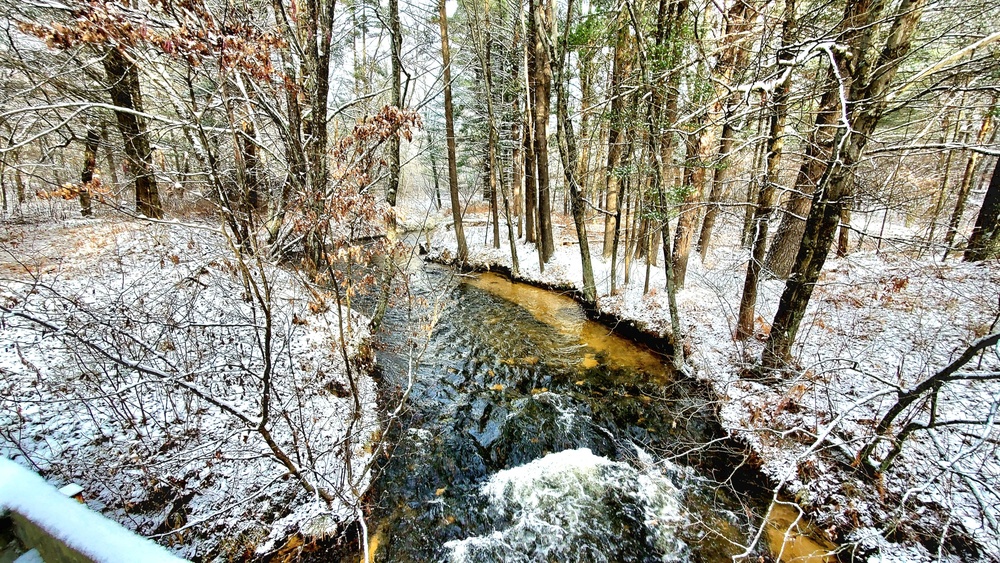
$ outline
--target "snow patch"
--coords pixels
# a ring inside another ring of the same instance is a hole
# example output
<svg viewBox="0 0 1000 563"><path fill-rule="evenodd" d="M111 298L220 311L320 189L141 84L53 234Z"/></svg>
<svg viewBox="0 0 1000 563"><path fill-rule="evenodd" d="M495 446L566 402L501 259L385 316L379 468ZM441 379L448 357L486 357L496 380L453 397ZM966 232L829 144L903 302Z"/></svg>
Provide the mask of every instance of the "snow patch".
<svg viewBox="0 0 1000 563"><path fill-rule="evenodd" d="M136 561L147 563L177 563L184 561L155 543L132 533L120 525L88 509L83 505L65 496L34 473L7 459L0 458L0 512L7 510L17 513L41 528L48 534L65 545L99 563L130 563ZM29 552L17 560L30 561ZM37 551L32 550L37 561L41 561Z"/></svg>

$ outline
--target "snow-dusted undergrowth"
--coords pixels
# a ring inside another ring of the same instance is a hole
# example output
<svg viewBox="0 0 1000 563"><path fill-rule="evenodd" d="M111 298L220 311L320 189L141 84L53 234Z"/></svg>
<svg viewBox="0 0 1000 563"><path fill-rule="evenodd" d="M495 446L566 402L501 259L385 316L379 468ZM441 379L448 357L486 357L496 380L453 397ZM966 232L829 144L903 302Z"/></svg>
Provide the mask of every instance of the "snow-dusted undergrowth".
<svg viewBox="0 0 1000 563"><path fill-rule="evenodd" d="M291 273L265 261L239 260L217 228L207 225L154 224L107 217L92 220L44 221L0 225L0 302L8 311L0 320L0 453L58 483L73 481L83 485L89 505L188 558L265 550L294 530L314 535L329 533L356 516L358 499L368 486L372 443L378 438L374 383L363 368L346 369L341 353L336 302ZM349 356L363 362L368 320L354 313L345 319L344 345ZM303 481L330 497L306 492ZM359 407L357 414L349 375L353 377Z"/></svg>
<svg viewBox="0 0 1000 563"><path fill-rule="evenodd" d="M793 376L780 381L754 381L740 376L759 357L763 344L759 338L741 344L732 339L748 254L737 245L738 234L722 228L704 264L692 251L686 282L678 297L685 349L697 375L716 390L722 422L729 432L753 447L760 469L810 513L831 539L873 561L1000 560L1000 529L997 524L1000 431L994 424L1000 393L998 381L958 382L944 386L936 404L937 420L976 421L912 434L894 464L875 483L853 468L851 458L872 435L874 424L896 400L896 390L907 390L948 364L976 339L995 329L1000 315L1000 264L994 262L971 264L914 254L911 248L877 250L869 243L843 259L830 258L812 297L794 352L800 366ZM610 296L609 263L600 256L599 227L590 233L600 309L655 334L666 335L670 329L663 267L650 268L650 292L644 293L645 261L632 261L628 285L620 263L617 294ZM554 286L581 287L580 260L573 224L556 224L556 254L541 272L534 245L517 243L521 278ZM466 229L470 264L477 267L512 266L504 228L499 250L486 245L482 218ZM767 332L785 282L768 279L760 284L757 311L761 338ZM453 231L438 229L432 237L431 257L451 261L457 254ZM972 367L984 373L1000 371L1000 356L989 350ZM895 431L911 420L927 421L928 401L896 423ZM902 225L892 227L897 240L914 240L916 235ZM944 537L952 539L950 547L938 551L934 546Z"/></svg>

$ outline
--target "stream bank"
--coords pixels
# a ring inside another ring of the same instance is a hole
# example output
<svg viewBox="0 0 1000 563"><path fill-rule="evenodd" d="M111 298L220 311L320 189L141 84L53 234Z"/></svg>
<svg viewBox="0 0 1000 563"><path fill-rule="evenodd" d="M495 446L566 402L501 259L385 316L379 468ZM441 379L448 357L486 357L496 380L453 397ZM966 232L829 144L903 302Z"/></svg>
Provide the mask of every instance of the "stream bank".
<svg viewBox="0 0 1000 563"><path fill-rule="evenodd" d="M455 268L459 271L473 274L492 272L500 274L512 281L567 296L576 301L589 319L601 324L624 338L641 344L661 354L668 356L673 354L674 340L671 334L662 330L655 330L640 322L601 308L598 303L586 302L580 289L569 283L552 283L538 280L522 275L515 275L509 267L503 264L460 264L455 260L448 261L434 256L427 258L428 262Z"/></svg>

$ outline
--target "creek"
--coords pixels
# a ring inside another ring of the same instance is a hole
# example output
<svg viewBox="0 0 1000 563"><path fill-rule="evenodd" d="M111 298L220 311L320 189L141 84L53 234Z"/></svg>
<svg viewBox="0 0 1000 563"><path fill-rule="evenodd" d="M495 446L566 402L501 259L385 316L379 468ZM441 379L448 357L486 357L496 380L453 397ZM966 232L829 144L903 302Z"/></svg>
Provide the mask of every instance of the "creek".
<svg viewBox="0 0 1000 563"><path fill-rule="evenodd" d="M373 485L369 543L373 560L394 562L453 561L722 562L739 552L767 509L767 492L754 486L716 421L711 397L700 384L670 372L668 358L589 319L582 308L569 296L514 282L492 272L460 276L445 267L423 266L412 273L410 307L398 304L388 312L377 356L384 388L410 391L402 414L384 436L394 447ZM436 313L434 325L424 324L429 313ZM388 396L385 401L388 408L399 396Z"/></svg>

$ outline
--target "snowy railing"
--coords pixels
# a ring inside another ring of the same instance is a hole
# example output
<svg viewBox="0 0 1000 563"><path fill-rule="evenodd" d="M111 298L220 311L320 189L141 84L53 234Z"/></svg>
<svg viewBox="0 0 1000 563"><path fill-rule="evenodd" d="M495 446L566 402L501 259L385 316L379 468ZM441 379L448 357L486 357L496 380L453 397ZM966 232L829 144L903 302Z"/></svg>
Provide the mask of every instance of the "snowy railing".
<svg viewBox="0 0 1000 563"><path fill-rule="evenodd" d="M140 561L146 563L178 563L184 561L150 540L141 537L60 492L35 473L7 459L0 458L0 516L7 514L12 520L16 534L25 546L37 550L43 560L48 562L87 563L128 563Z"/></svg>

